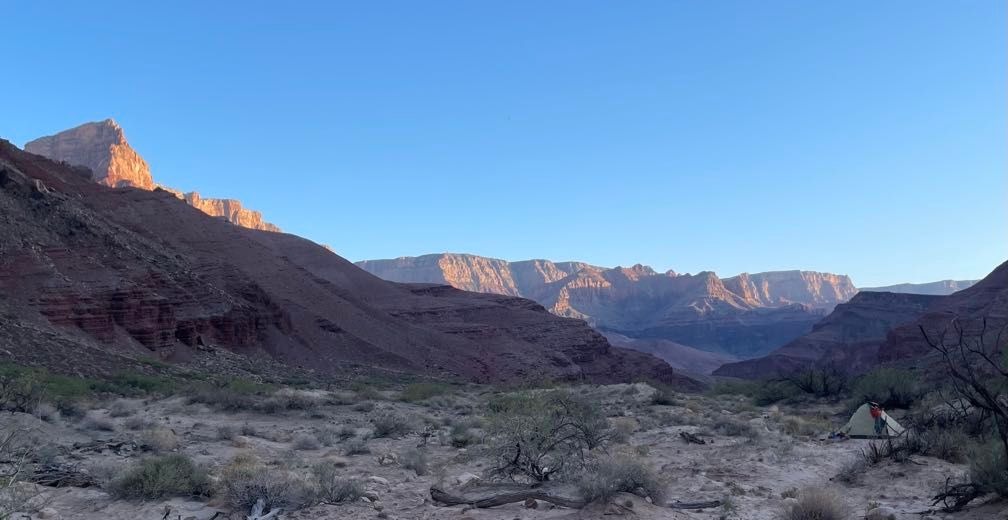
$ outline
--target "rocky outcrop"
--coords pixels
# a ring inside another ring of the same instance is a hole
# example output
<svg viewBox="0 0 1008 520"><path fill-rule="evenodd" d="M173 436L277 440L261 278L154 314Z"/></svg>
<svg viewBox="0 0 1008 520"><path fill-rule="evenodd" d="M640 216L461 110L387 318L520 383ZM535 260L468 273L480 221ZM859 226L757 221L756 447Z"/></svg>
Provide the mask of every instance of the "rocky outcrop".
<svg viewBox="0 0 1008 520"><path fill-rule="evenodd" d="M155 183L147 163L129 144L121 127L112 118L99 122L88 123L54 135L40 138L26 143L24 150L72 165L85 167L91 170L93 180L104 185L117 188L130 187L148 190L161 189L169 192L210 216L220 217L233 224L248 228L279 232L278 227L264 220L260 212L245 209L239 201L232 199L202 198L198 192L183 192Z"/></svg>
<svg viewBox="0 0 1008 520"><path fill-rule="evenodd" d="M66 366L68 357L115 365L121 359L201 360L222 354L271 359L287 365L325 373L406 373L479 382L564 380L609 382L653 379L688 389L699 387L654 356L614 347L581 321L557 317L535 302L518 297L465 292L443 285L398 284L384 281L358 268L323 247L296 236L234 226L195 210L164 190L114 189L92 182L70 166L26 153L0 140L0 332L0 338L21 338L1 346L5 357L51 366Z"/></svg>
<svg viewBox="0 0 1008 520"><path fill-rule="evenodd" d="M89 168L93 173L93 181L112 187L133 187L150 190L155 187L148 165L129 145L121 127L110 118L103 121L87 123L51 136L42 137L25 144L25 150L51 159Z"/></svg>
<svg viewBox="0 0 1008 520"><path fill-rule="evenodd" d="M818 363L831 363L845 370L856 372L876 363L876 355L879 347L893 328L921 316L927 309L942 297L937 296L861 291L848 302L837 305L834 311L813 327L812 331L788 343L765 357L726 364L715 371L714 375L748 378L762 378L786 375L796 370Z"/></svg>
<svg viewBox="0 0 1008 520"><path fill-rule="evenodd" d="M545 259L513 262L470 255L446 253L388 260L361 261L357 265L382 278L404 282L446 283L462 289L533 298L556 315L584 320L598 329L634 338L664 340L745 358L764 354L804 333L830 309L857 292L848 277L826 273L795 271L747 274L721 280L713 271L695 274L659 273L647 266L605 268L579 262L551 262Z"/></svg>
<svg viewBox="0 0 1008 520"><path fill-rule="evenodd" d="M888 286L868 288L861 288L862 291L902 293L933 295L948 295L967 288L975 284L978 280L943 280L941 281L917 284L911 283L907 283Z"/></svg>

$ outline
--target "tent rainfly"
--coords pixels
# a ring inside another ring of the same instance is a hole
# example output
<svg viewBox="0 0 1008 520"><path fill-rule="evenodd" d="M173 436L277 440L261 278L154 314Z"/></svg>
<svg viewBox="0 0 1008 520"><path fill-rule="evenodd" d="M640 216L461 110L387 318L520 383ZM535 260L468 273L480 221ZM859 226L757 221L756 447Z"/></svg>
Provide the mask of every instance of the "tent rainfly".
<svg viewBox="0 0 1008 520"><path fill-rule="evenodd" d="M894 419L887 415L884 411L880 410L878 420L871 413L871 403L865 403L860 406L850 419L838 432L851 438L862 438L873 439L895 437L904 433L905 429Z"/></svg>

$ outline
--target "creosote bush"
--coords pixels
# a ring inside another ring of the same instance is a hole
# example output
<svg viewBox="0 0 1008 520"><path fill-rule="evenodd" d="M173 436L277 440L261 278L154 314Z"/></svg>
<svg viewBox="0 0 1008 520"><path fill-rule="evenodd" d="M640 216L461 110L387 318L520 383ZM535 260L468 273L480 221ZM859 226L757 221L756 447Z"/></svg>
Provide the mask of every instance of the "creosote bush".
<svg viewBox="0 0 1008 520"><path fill-rule="evenodd" d="M777 516L777 520L847 520L850 514L849 509L843 501L840 495L835 490L824 488L809 488L800 491L796 502L785 507Z"/></svg>
<svg viewBox="0 0 1008 520"><path fill-rule="evenodd" d="M211 485L206 470L196 464L186 456L177 454L144 459L121 476L110 483L109 490L115 496L134 499L157 499L170 496L206 497L211 495Z"/></svg>
<svg viewBox="0 0 1008 520"><path fill-rule="evenodd" d="M578 477L577 486L582 497L585 501L606 500L620 492L632 493L642 497L651 497L652 501L657 504L663 503L665 498L664 485L654 473L640 461L626 456L606 457L588 464L585 469Z"/></svg>
<svg viewBox="0 0 1008 520"><path fill-rule="evenodd" d="M426 454L418 449L414 448L404 451L399 457L400 464L405 468L412 470L419 476L425 475L429 472L428 461Z"/></svg>

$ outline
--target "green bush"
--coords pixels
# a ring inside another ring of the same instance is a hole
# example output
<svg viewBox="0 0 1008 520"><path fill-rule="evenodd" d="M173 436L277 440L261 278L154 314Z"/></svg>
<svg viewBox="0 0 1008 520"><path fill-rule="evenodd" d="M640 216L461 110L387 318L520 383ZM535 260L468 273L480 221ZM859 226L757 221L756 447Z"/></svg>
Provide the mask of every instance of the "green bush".
<svg viewBox="0 0 1008 520"><path fill-rule="evenodd" d="M855 408L866 402L871 401L877 402L884 408L896 408L907 409L926 394L926 390L917 381L918 377L912 371L890 368L878 368L857 379L853 385L851 407Z"/></svg>
<svg viewBox="0 0 1008 520"><path fill-rule="evenodd" d="M184 455L173 454L160 457L145 459L130 469L124 474L110 483L110 492L117 497L128 498L159 499L170 496L204 497L212 495L210 481L206 471Z"/></svg>
<svg viewBox="0 0 1008 520"><path fill-rule="evenodd" d="M980 487L983 491L995 493L1004 498L1008 498L1008 455L1006 455L1004 446L998 441L992 441L974 449L970 455L970 473L971 481Z"/></svg>
<svg viewBox="0 0 1008 520"><path fill-rule="evenodd" d="M408 385L402 390L400 396L401 400L409 402L417 402L425 400L448 393L451 389L448 385L440 383L421 382Z"/></svg>

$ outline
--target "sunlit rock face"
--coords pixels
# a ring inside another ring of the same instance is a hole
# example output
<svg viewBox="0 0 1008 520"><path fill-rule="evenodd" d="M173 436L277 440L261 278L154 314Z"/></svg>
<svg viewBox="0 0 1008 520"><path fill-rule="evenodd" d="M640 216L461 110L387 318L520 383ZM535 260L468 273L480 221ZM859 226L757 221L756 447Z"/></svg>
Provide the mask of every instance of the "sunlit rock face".
<svg viewBox="0 0 1008 520"><path fill-rule="evenodd" d="M169 192L209 215L223 218L233 224L248 228L279 232L280 228L264 220L260 212L244 208L239 200L204 198L197 192L183 192L158 184L153 180L148 164L128 143L122 128L112 118L103 121L87 123L71 129L26 143L25 150L51 159L65 162L71 165L88 167L92 172L93 181L115 188L131 187L149 190L159 188Z"/></svg>
<svg viewBox="0 0 1008 520"><path fill-rule="evenodd" d="M103 121L87 123L51 136L43 137L26 143L25 150L48 158L91 169L94 181L112 187L133 187L151 190L155 187L148 165L141 156L130 147L120 126L110 118Z"/></svg>
<svg viewBox="0 0 1008 520"><path fill-rule="evenodd" d="M471 255L446 253L384 260L361 261L357 265L378 276L392 281L448 284L460 289L532 298L558 316L582 319L599 329L641 339L665 339L706 350L743 358L764 354L811 330L811 326L836 305L849 299L858 292L848 276L806 271L789 271L748 274L722 279L712 272L682 274L671 271L660 273L647 266L604 268L580 262L553 262L546 260L508 261Z"/></svg>

